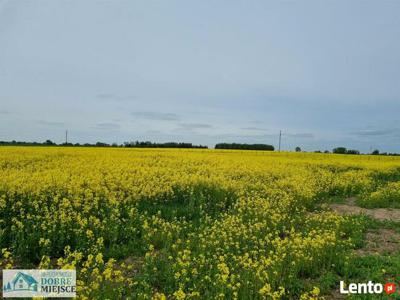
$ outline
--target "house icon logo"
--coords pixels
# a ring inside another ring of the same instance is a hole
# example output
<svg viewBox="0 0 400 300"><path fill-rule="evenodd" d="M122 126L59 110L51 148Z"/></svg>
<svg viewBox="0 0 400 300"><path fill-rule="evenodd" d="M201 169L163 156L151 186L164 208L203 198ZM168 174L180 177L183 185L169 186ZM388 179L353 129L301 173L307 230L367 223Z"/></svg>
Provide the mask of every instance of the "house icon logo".
<svg viewBox="0 0 400 300"><path fill-rule="evenodd" d="M19 272L15 274L14 278L10 281L4 284L3 291L5 293L9 292L22 291L26 291L37 292L38 288L38 281L32 276L28 274L21 272Z"/></svg>
<svg viewBox="0 0 400 300"><path fill-rule="evenodd" d="M3 277L3 281L1 285L3 298L30 298L34 297L57 298L71 298L76 297L76 270L72 269L2 269Z"/></svg>

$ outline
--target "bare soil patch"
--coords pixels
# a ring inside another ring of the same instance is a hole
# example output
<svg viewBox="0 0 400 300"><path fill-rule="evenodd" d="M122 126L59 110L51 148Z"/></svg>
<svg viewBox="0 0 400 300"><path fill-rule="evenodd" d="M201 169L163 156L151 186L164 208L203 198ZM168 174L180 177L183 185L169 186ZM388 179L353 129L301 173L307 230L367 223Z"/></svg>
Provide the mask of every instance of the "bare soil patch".
<svg viewBox="0 0 400 300"><path fill-rule="evenodd" d="M355 253L360 256L371 255L376 254L397 253L400 249L400 234L395 231L391 229L380 229L375 231L371 231L366 234L366 243L364 247L360 249L355 250Z"/></svg>
<svg viewBox="0 0 400 300"><path fill-rule="evenodd" d="M365 239L365 246L362 248L354 251L355 255L360 256L389 254L396 253L400 251L400 234L395 231L391 229L381 229L367 232ZM325 296L325 299L334 300L346 299L346 295L340 294L339 289L335 289L329 294Z"/></svg>
<svg viewBox="0 0 400 300"><path fill-rule="evenodd" d="M348 215L361 214L366 215L381 221L388 220L398 222L400 222L400 209L388 208L381 208L369 209L360 207L354 204L356 199L354 197L346 199L346 204L330 204L330 208L336 212L343 215Z"/></svg>

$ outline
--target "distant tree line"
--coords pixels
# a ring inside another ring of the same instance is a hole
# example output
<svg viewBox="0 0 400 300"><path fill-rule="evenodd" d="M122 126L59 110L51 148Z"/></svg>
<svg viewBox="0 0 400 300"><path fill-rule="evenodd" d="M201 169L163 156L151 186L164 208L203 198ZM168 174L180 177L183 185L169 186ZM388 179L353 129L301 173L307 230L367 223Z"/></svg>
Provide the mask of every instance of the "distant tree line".
<svg viewBox="0 0 400 300"><path fill-rule="evenodd" d="M315 153L323 153L330 154L328 153L341 154L358 155L362 155L359 150L349 149L348 149L345 147L337 147L332 150L332 152L331 153L328 149L323 152L319 150L313 151ZM368 156L368 154L371 155L396 156L400 156L400 153L380 152L378 149L374 150L370 153L366 153ZM300 147L296 147L295 150L297 152L301 152L301 148Z"/></svg>
<svg viewBox="0 0 400 300"><path fill-rule="evenodd" d="M384 155L389 156L400 156L400 154L399 153L381 152L380 151L376 149L377 150L375 150L370 154L373 155L381 155L386 156Z"/></svg>
<svg viewBox="0 0 400 300"><path fill-rule="evenodd" d="M32 142L18 141L12 140L14 141L0 141L0 146L39 146L56 146L57 144L52 142L51 140L46 140L46 141L42 143L36 142Z"/></svg>
<svg viewBox="0 0 400 300"><path fill-rule="evenodd" d="M360 153L360 151L351 149L348 149L344 147L336 147L338 148L334 148L332 152L336 154L348 154L359 155Z"/></svg>
<svg viewBox="0 0 400 300"><path fill-rule="evenodd" d="M159 143L147 141L137 141L125 142L121 144L114 143L110 144L102 142L79 144L81 143L62 143L58 144L50 140L41 143L39 142L32 142L18 141L12 140L14 141L0 141L0 146L46 146L91 147L115 147L138 148L188 148L206 149L209 147L201 145L194 145L191 143L169 142L163 143ZM255 144L233 143L219 143L215 145L215 149L224 149L247 150L255 150L274 151L274 146L266 144ZM327 150L323 152L319 150L312 152L317 153L332 153L337 154L360 155L360 151L352 149L348 149L345 147L336 147L331 152ZM400 153L381 152L377 149L369 153L371 155L394 156L400 156ZM295 152L302 152L301 147L296 147Z"/></svg>
<svg viewBox="0 0 400 300"><path fill-rule="evenodd" d="M110 144L102 142L79 144L81 143L62 143L58 144L51 141L52 140L47 140L43 143L37 142L30 142L18 141L12 140L14 141L0 141L0 146L58 146L81 147L117 147L154 148L200 148L205 149L209 147L201 145L194 145L190 143L166 142L168 143L155 143L148 141L142 141L126 142L123 144L118 144L116 143Z"/></svg>
<svg viewBox="0 0 400 300"><path fill-rule="evenodd" d="M215 145L215 149L228 149L247 150L259 150L270 151L274 151L274 146L266 144L248 144L230 143L219 143Z"/></svg>
<svg viewBox="0 0 400 300"><path fill-rule="evenodd" d="M348 154L359 155L360 153L360 151L351 149L348 149L344 147L338 147L333 149L333 153L338 154ZM368 154L373 155L379 155L396 156L400 156L400 154L398 153L390 153L384 152L380 153L380 151L376 149L377 150L374 150L370 153Z"/></svg>
<svg viewBox="0 0 400 300"><path fill-rule="evenodd" d="M143 142L139 141L134 141L136 142L126 142L124 143L124 147L145 148L198 148L205 149L209 148L207 146L199 145L194 145L191 143L181 143L173 142L159 143L155 143L148 141Z"/></svg>

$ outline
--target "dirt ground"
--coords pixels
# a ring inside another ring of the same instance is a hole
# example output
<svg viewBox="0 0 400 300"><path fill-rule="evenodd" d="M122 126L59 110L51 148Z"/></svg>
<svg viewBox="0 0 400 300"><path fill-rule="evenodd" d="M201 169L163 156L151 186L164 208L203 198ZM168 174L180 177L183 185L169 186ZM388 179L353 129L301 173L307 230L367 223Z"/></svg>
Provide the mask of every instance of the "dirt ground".
<svg viewBox="0 0 400 300"><path fill-rule="evenodd" d="M377 254L394 253L400 251L400 234L393 230L389 229L381 229L377 230L371 231L366 234L366 243L364 247L355 251L356 254L360 256Z"/></svg>
<svg viewBox="0 0 400 300"><path fill-rule="evenodd" d="M355 198L348 198L345 204L330 204L330 208L336 212L343 215L362 214L366 215L381 221L388 220L393 221L400 222L400 209L386 208L381 208L369 209L360 207L355 204Z"/></svg>
<svg viewBox="0 0 400 300"><path fill-rule="evenodd" d="M354 252L357 256L376 255L374 254L381 255L393 253L400 251L400 234L394 230L390 229L383 229L373 230L366 233L365 242L364 247L356 250ZM389 220L390 221L400 222L400 209L383 208L371 209L362 208L356 205L356 198L352 197L353 198L348 198L344 204L333 204L329 205L332 210L342 215L348 215L361 214L366 215L381 221ZM345 295L340 294L338 290L334 290L331 294L326 297L326 299L338 300L341 299L346 299Z"/></svg>

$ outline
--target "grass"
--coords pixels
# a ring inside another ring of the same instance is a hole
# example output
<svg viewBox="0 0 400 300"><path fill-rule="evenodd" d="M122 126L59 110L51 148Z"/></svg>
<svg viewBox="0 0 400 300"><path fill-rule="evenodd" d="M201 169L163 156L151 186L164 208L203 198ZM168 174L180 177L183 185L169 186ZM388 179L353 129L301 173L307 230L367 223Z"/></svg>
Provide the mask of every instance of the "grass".
<svg viewBox="0 0 400 300"><path fill-rule="evenodd" d="M354 254L346 267L336 272L330 272L322 274L320 278L311 285L316 285L320 287L323 294L329 296L333 293L337 292L339 280L342 280L348 283L352 282L357 283L367 282L370 280L377 283L383 283L392 282L396 283L400 282L400 275L398 271L400 268L400 251L395 253L367 255L362 256ZM354 236L356 240L356 250L365 247L366 239L366 232L383 229L389 229L400 233L400 223L391 221L381 221L365 216L352 216L352 218L363 227L359 234ZM348 299L387 299L386 293L383 295L351 295ZM392 294L389 299L400 299L400 294Z"/></svg>

